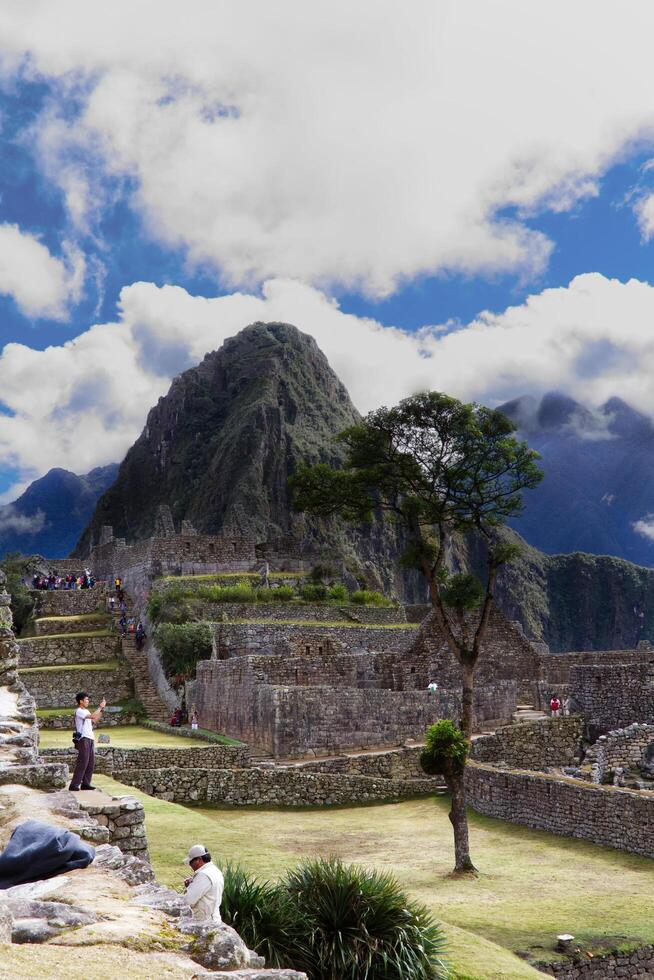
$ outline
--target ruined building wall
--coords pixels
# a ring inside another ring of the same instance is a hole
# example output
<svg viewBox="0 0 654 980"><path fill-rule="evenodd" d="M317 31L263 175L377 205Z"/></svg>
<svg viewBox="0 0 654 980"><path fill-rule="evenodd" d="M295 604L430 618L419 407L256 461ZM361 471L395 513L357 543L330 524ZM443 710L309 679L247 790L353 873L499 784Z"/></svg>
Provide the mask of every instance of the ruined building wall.
<svg viewBox="0 0 654 980"><path fill-rule="evenodd" d="M654 663L644 662L630 662L619 664L597 664L585 666L574 666L570 668L570 692L589 724L603 731L626 727L634 722L654 722Z"/></svg>

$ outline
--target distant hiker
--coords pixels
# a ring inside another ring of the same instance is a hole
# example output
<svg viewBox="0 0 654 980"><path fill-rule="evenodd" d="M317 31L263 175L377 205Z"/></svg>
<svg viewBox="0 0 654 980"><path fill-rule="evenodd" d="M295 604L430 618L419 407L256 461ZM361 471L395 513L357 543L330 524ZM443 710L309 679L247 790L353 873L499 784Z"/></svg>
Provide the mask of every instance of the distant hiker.
<svg viewBox="0 0 654 980"><path fill-rule="evenodd" d="M139 619L136 629L135 636L135 644L137 649L141 650L146 638L146 634L142 623Z"/></svg>
<svg viewBox="0 0 654 980"><path fill-rule="evenodd" d="M127 632L127 620L123 612L118 622L118 625L121 637L125 637Z"/></svg>
<svg viewBox="0 0 654 980"><path fill-rule="evenodd" d="M114 586L116 591L118 592L121 588L122 584L122 580L120 577L116 577L114 581Z"/></svg>
<svg viewBox="0 0 654 980"><path fill-rule="evenodd" d="M95 788L91 783L94 767L94 737L93 724L101 720L106 701L104 697L95 712L91 713L88 708L89 702L89 697L86 691L79 691L76 696L77 708L74 716L75 732L73 738L78 753L73 775L69 788L70 791L91 790Z"/></svg>
<svg viewBox="0 0 654 980"><path fill-rule="evenodd" d="M555 693L552 698L550 702L550 709L552 717L558 717L560 712L561 707L561 703Z"/></svg>
<svg viewBox="0 0 654 980"><path fill-rule="evenodd" d="M135 634L136 628L135 618L131 617L127 621L127 631L131 634Z"/></svg>
<svg viewBox="0 0 654 980"><path fill-rule="evenodd" d="M110 614L111 613L113 613L115 609L115 598L114 596L110 596L108 600L108 605Z"/></svg>
<svg viewBox="0 0 654 980"><path fill-rule="evenodd" d="M185 880L185 897L193 912L193 918L197 920L207 920L217 924L221 923L220 908L224 887L224 879L221 871L211 860L211 856L202 844L196 844L191 847L185 862L194 872L193 876Z"/></svg>
<svg viewBox="0 0 654 980"><path fill-rule="evenodd" d="M169 722L170 726L175 727L181 727L182 721L182 712L181 708L177 708L174 713Z"/></svg>
<svg viewBox="0 0 654 980"><path fill-rule="evenodd" d="M197 710L194 704L191 710L190 718L190 722L192 730L197 730L199 726L199 718Z"/></svg>
<svg viewBox="0 0 654 980"><path fill-rule="evenodd" d="M427 687L427 691L431 693L436 693L438 690L438 686L437 682L433 681L430 681Z"/></svg>

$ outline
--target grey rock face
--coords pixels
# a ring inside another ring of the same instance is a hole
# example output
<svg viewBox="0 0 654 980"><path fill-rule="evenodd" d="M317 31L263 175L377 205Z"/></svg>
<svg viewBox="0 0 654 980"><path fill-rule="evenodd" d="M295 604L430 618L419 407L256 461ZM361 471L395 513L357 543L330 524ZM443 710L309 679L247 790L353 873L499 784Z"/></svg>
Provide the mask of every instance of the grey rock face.
<svg viewBox="0 0 654 980"><path fill-rule="evenodd" d="M12 942L20 944L25 943L43 943L52 938L58 934L58 930L47 923L44 919L36 918L24 918L15 920L14 919L11 936Z"/></svg>
<svg viewBox="0 0 654 980"><path fill-rule="evenodd" d="M251 962L251 952L235 930L226 925L205 924L194 920L180 923L179 928L181 932L191 933L196 937L193 942L189 944L188 951L194 960L209 969L215 970L236 969L249 967Z"/></svg>

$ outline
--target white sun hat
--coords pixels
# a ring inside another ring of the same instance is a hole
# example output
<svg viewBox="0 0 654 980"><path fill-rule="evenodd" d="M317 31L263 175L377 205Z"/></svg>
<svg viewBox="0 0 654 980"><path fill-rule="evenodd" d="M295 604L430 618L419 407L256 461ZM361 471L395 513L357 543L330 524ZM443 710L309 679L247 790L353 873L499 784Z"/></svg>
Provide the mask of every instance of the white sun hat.
<svg viewBox="0 0 654 980"><path fill-rule="evenodd" d="M187 856L184 860L184 864L190 865L191 861L198 858L203 857L208 853L204 845L200 844L194 844L190 849Z"/></svg>

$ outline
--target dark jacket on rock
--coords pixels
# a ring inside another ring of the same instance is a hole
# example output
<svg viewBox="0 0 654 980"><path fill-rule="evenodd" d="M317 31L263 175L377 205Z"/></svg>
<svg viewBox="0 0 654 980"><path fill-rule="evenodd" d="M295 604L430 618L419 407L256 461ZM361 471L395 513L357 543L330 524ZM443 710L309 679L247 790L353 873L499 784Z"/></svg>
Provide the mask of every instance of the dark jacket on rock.
<svg viewBox="0 0 654 980"><path fill-rule="evenodd" d="M95 857L95 849L73 832L30 819L16 827L5 849L0 855L0 889L6 889L18 884L45 879L72 870L86 867L92 863Z"/></svg>

